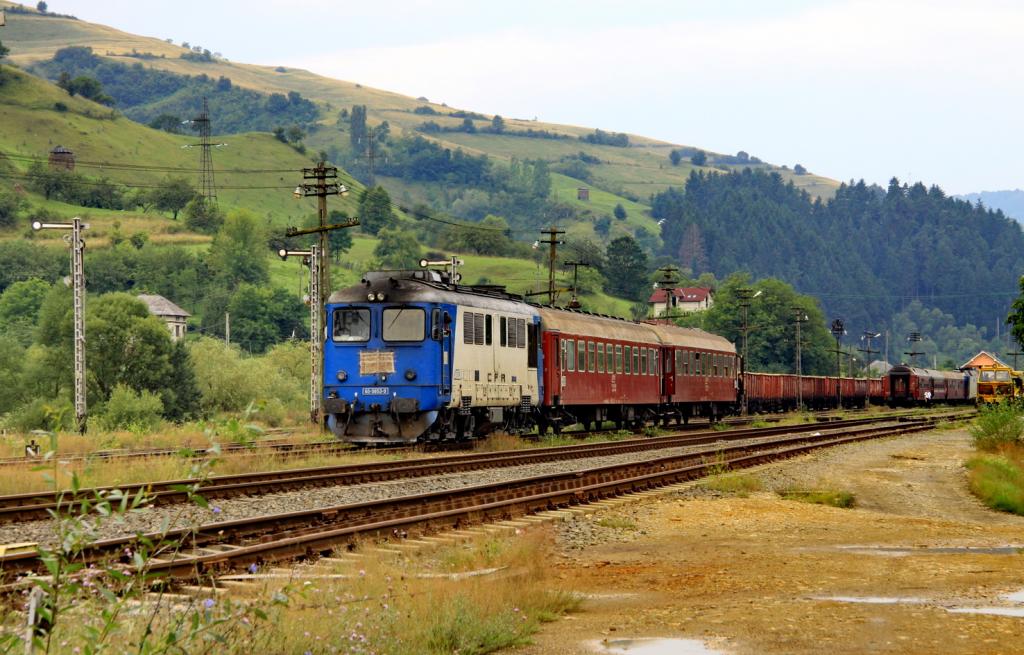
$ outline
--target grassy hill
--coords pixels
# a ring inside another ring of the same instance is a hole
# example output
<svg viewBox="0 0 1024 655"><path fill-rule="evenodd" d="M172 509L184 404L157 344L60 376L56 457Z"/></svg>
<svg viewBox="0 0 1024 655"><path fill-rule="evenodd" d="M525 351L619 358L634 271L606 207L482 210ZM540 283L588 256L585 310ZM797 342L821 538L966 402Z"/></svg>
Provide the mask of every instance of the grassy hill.
<svg viewBox="0 0 1024 655"><path fill-rule="evenodd" d="M5 67L5 81L0 87L0 151L9 156L4 160L14 173L24 173L32 158L45 160L50 150L59 144L75 152L77 172L93 178L106 177L115 182L143 188L158 184L168 176L184 176L195 183L199 152L185 147L196 142L196 138L154 130L119 116L116 112L79 97L71 97L53 85L29 75ZM213 153L219 200L225 207L242 206L251 208L275 227L298 223L316 210L313 199L294 200L291 190L302 180L301 169L312 165L310 159L267 134L239 134L217 139L228 144ZM97 220L96 238L117 219L127 231L148 230L153 240L163 242L193 241L200 237L182 232L182 226L168 217L134 211L87 209L50 201L30 194L30 204L67 216L86 213ZM355 212L355 193L346 198L331 199L332 208Z"/></svg>
<svg viewBox="0 0 1024 655"><path fill-rule="evenodd" d="M89 45L98 54L129 63L140 61L143 65L183 74L229 77L235 85L267 93L295 91L320 103L325 113L323 126L333 128L338 110L357 104L367 104L370 124L387 120L396 134L410 133L426 119L452 127L462 120L445 116L451 108L351 82L327 78L302 70L258 66L222 60L199 62L179 58L188 50L161 40L125 33L110 27L71 19L19 13L9 16L3 40L12 50L9 60L22 66L51 57L58 49L71 45ZM428 137L448 147L459 147L504 161L514 157L555 161L561 157L582 151L603 161L594 171L594 185L624 199L629 195L643 203L651 194L672 186L682 186L693 167L686 161L675 167L669 164L668 153L674 148L682 146L631 134L629 148L588 144L574 138L593 132L593 128L540 122L506 117L507 130L544 130L573 137L564 141L485 134L441 133ZM836 181L814 175L796 175L791 171L764 164L813 195L829 197L838 185ZM343 137L334 129L325 129L309 141L316 148L324 148ZM414 108L424 105L432 107L442 116L425 116L413 113ZM729 169L736 166L716 164L713 152L708 165ZM153 58L137 59L138 52L152 54ZM0 6L11 3L0 0Z"/></svg>

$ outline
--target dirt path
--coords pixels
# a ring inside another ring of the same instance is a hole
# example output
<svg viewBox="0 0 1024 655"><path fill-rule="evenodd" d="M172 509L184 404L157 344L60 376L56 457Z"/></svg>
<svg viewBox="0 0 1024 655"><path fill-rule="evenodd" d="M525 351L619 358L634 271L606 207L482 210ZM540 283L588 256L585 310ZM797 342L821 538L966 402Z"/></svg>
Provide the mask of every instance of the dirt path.
<svg viewBox="0 0 1024 655"><path fill-rule="evenodd" d="M690 653L678 644L645 650L611 649L599 642L641 637L697 638L715 653L1024 653L1024 603L1002 597L1024 589L1024 556L1008 545L1024 546L1024 518L988 511L968 493L962 463L972 453L964 431L942 431L874 442L860 443L762 468L756 474L770 490L787 487L842 489L856 495L856 509L842 509L783 500L769 490L743 497L693 488L577 519L556 528L556 576L563 588L588 594L579 613L546 627L532 645L514 652L532 655L595 653ZM960 612L964 608L1018 614L1022 616Z"/></svg>

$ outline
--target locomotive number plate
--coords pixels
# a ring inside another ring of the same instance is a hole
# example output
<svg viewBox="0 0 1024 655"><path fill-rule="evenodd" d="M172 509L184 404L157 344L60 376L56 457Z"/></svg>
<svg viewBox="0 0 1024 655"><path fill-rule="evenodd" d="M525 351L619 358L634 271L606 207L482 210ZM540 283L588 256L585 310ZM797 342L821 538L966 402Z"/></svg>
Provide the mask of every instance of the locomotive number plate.
<svg viewBox="0 0 1024 655"><path fill-rule="evenodd" d="M364 396L377 395L383 395L385 396L389 394L389 387L364 387L362 391Z"/></svg>

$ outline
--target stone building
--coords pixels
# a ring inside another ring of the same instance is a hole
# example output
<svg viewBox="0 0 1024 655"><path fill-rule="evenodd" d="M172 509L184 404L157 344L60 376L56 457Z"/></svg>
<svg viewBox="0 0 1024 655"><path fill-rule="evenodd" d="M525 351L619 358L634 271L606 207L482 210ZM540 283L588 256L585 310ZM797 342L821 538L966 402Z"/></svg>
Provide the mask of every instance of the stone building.
<svg viewBox="0 0 1024 655"><path fill-rule="evenodd" d="M170 332L173 341L178 341L184 337L187 330L187 318L192 315L169 300L159 295L149 295L141 294L137 297L146 304L150 312L165 322Z"/></svg>

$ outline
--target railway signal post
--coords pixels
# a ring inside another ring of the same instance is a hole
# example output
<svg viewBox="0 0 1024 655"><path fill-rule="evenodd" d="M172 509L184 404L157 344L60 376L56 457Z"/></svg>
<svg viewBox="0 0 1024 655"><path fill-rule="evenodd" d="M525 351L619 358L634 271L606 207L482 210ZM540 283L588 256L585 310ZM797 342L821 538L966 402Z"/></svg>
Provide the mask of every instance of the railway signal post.
<svg viewBox="0 0 1024 655"><path fill-rule="evenodd" d="M830 330L836 341L836 347L834 351L837 359L836 382L836 387L837 407L841 407L842 403L841 380L842 375L841 366L842 356L844 353L841 348L841 337L847 334L843 319L837 318L831 322Z"/></svg>
<svg viewBox="0 0 1024 655"><path fill-rule="evenodd" d="M310 318L310 346L311 368L310 401L310 419L314 424L322 425L321 413L323 376L322 371L324 327L322 309L324 304L320 284L320 274L321 258L319 246L315 245L308 250L293 250L281 249L277 252L283 261L292 256L301 256L310 269L309 294Z"/></svg>
<svg viewBox="0 0 1024 655"><path fill-rule="evenodd" d="M71 254L71 284L73 292L74 358L74 403L77 428L82 435L86 432L87 409L86 394L85 325L84 321L85 303L84 244L81 233L90 226L82 222L80 218L74 217L71 223L47 223L38 221L32 222L32 229L36 231L47 229L70 231L63 239L69 243Z"/></svg>
<svg viewBox="0 0 1024 655"><path fill-rule="evenodd" d="M921 333L915 331L908 334L907 340L911 345L911 351L905 351L903 354L910 356L911 366L916 366L916 357L925 353L922 351L917 351L914 344L919 343L922 339Z"/></svg>

